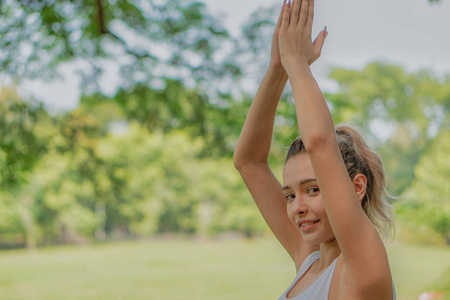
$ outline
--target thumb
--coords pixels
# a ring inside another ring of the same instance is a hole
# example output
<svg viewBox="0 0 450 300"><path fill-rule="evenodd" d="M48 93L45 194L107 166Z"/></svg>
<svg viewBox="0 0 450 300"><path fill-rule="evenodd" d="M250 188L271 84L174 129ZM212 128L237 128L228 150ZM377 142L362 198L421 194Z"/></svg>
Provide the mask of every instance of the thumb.
<svg viewBox="0 0 450 300"><path fill-rule="evenodd" d="M325 40L328 35L327 27L325 26L324 30L321 31L318 36L313 43L315 49L320 53L323 47Z"/></svg>

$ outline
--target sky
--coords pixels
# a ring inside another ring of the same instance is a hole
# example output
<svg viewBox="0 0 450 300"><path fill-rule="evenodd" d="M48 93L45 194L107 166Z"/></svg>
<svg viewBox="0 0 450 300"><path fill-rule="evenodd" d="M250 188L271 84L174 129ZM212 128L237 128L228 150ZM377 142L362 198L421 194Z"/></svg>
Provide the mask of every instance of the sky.
<svg viewBox="0 0 450 300"><path fill-rule="evenodd" d="M450 0L441 0L441 3L430 3L426 0L379 0L373 1L351 0L342 1L334 0L316 0L313 33L314 37L326 25L329 33L321 57L312 68L314 75L324 90L332 90L334 83L326 78L331 67L360 68L373 61L382 61L403 66L411 72L421 69L430 69L440 75L450 73ZM62 67L61 73L65 75L65 80L59 80L50 83L37 80L24 82L19 88L21 95L31 95L43 101L50 110L70 109L77 106L80 93L78 86L80 81L75 77L73 66L67 65ZM232 34L238 35L240 27L255 10L264 7L277 6L281 8L282 0L202 0L213 14L220 16L226 27ZM109 95L114 93L114 85L110 82L119 82L119 78L104 78L100 84ZM252 88L256 89L257 78Z"/></svg>

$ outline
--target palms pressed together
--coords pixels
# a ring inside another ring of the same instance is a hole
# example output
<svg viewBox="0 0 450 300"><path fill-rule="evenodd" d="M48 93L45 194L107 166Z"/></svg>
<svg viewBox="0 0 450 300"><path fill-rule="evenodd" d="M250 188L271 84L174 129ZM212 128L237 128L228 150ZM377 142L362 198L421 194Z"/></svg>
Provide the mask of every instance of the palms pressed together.
<svg viewBox="0 0 450 300"><path fill-rule="evenodd" d="M326 27L321 31L313 43L311 39L313 17L314 13L314 6L311 0L301 0L303 1L284 2L282 8L273 36L271 54L271 66L275 68L285 68L286 65L291 64L291 60L299 61L304 60L310 65L320 57L324 42L328 34Z"/></svg>

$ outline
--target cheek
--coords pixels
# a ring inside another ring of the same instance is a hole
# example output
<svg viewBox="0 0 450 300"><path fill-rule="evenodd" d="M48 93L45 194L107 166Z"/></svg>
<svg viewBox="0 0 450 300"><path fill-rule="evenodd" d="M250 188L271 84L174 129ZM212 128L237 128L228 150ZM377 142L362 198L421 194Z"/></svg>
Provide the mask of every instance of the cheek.
<svg viewBox="0 0 450 300"><path fill-rule="evenodd" d="M287 203L286 208L286 212L288 217L291 222L293 222L294 214L292 210L292 205L289 203Z"/></svg>
<svg viewBox="0 0 450 300"><path fill-rule="evenodd" d="M326 212L325 207L323 201L320 194L318 196L314 198L314 201L311 201L311 205L314 205L314 210L319 213L323 215L326 215Z"/></svg>

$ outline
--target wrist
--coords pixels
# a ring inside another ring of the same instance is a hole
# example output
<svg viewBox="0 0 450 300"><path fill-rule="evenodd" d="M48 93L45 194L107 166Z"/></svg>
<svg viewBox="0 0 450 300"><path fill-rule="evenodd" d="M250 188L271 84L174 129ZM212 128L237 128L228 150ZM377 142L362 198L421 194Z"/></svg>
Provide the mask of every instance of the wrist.
<svg viewBox="0 0 450 300"><path fill-rule="evenodd" d="M286 80L287 82L288 76L286 70L281 66L277 66L269 65L266 74L268 74L275 77Z"/></svg>
<svg viewBox="0 0 450 300"><path fill-rule="evenodd" d="M286 73L287 73L290 78L293 73L298 73L310 72L310 66L308 62L306 61L298 60L294 60L296 61L289 61L283 65Z"/></svg>
<svg viewBox="0 0 450 300"><path fill-rule="evenodd" d="M272 72L272 73L280 75L280 76L286 74L286 72L282 65L274 65L271 63L268 68L267 72Z"/></svg>

